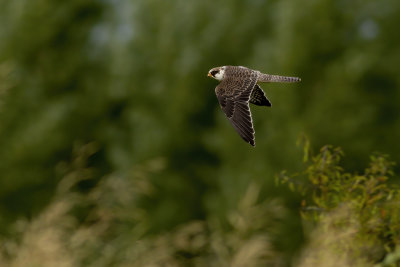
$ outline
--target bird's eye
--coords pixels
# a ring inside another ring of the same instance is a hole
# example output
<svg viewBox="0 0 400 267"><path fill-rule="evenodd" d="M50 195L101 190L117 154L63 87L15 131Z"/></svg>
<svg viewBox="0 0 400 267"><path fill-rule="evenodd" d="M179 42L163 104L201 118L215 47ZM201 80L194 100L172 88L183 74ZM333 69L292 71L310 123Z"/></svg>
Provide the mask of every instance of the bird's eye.
<svg viewBox="0 0 400 267"><path fill-rule="evenodd" d="M220 72L216 70L215 70L211 72L211 75L214 76L218 73Z"/></svg>

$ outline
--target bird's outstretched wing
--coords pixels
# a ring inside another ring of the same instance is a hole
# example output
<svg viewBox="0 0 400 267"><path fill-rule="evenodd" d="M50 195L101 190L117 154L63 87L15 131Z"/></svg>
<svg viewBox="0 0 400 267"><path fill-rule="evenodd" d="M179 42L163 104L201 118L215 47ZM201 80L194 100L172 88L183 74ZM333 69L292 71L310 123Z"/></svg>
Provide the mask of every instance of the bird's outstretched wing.
<svg viewBox="0 0 400 267"><path fill-rule="evenodd" d="M236 79L233 80L228 78L222 81L216 88L216 94L221 107L227 117L235 129L244 140L254 146L255 146L255 142L254 131L251 114L249 106L250 95L257 82L257 76L251 77L247 77L240 80Z"/></svg>

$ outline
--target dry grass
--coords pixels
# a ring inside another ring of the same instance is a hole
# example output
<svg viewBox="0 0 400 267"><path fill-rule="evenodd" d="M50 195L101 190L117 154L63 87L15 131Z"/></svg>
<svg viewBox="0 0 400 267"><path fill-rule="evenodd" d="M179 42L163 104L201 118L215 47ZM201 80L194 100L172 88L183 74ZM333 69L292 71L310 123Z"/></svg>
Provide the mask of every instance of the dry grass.
<svg viewBox="0 0 400 267"><path fill-rule="evenodd" d="M316 266L333 267L339 266L348 267L361 267L374 266L363 257L368 253L371 253L374 247L372 240L361 240L357 234L360 226L358 221L354 217L350 208L343 206L325 216L321 221L318 226L311 234L309 244L304 248L302 254L294 266L305 267L312 267Z"/></svg>
<svg viewBox="0 0 400 267"><path fill-rule="evenodd" d="M60 182L54 199L48 207L31 221L21 220L15 223L15 228L19 234L13 239L2 240L0 251L0 266L13 266L17 267L34 266L60 266L64 267L75 266L220 266L246 267L261 266L287 266L288 261L274 246L272 240L281 220L285 217L285 210L277 200L260 200L260 187L253 183L246 190L236 208L227 214L225 220L210 217L202 221L193 221L177 226L171 231L153 234L148 231L150 222L146 212L137 204L142 195L153 195L154 189L148 178L153 174L163 170L166 162L162 159L156 159L133 168L131 177L122 178L115 175L106 176L90 192L80 193L75 187L80 181L94 178L94 172L86 166L86 159L96 151L96 144L77 146L74 159L71 165L60 164L59 171L65 173L65 178ZM378 234L370 234L382 225L382 218L368 216L364 224L357 213L360 209L357 201L350 201L342 204L328 212L322 213L308 236L308 242L293 265L302 267L359 266L373 266L378 258L383 262L380 266L394 266L400 257L399 249L386 252ZM398 209L389 205L385 212L391 212L390 207Z"/></svg>
<svg viewBox="0 0 400 267"><path fill-rule="evenodd" d="M259 201L259 186L251 184L238 205L237 209L227 214L228 225L223 225L215 217L205 221L194 221L178 226L174 230L156 235L152 235L147 232L149 222L145 211L138 207L137 201L141 194L151 194L153 189L148 176L163 169L165 162L161 159L154 160L140 166L135 167L130 178L126 179L116 176L105 177L93 190L86 194L77 193L74 186L82 180L91 179L93 175L90 168L86 168L86 158L97 150L95 144L90 144L77 149L75 159L71 166L60 165L59 169L66 172L65 178L60 183L54 200L42 213L31 221L19 221L16 225L20 233L21 238L17 240L2 240L0 266L60 266L64 267L73 266L281 266L282 259L279 253L274 250L269 237L269 231L273 229L284 211L277 201ZM87 211L83 219L76 215L76 210L83 210Z"/></svg>

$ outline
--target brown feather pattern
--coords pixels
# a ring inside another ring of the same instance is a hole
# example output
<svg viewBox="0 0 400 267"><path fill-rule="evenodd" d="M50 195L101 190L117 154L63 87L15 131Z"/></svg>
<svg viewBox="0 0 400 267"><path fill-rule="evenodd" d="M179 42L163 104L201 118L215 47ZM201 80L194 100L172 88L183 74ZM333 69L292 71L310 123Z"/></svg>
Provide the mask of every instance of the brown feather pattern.
<svg viewBox="0 0 400 267"><path fill-rule="evenodd" d="M257 82L258 73L243 67L229 67L225 69L225 78L216 88L216 94L222 109L235 129L244 140L254 146L255 145L254 130L249 105L250 95Z"/></svg>
<svg viewBox="0 0 400 267"><path fill-rule="evenodd" d="M214 72L219 74L219 70L224 69L224 74L222 80L215 90L218 100L222 109L232 125L242 138L253 146L255 146L254 130L249 103L261 106L271 106L271 103L257 82L296 82L300 81L300 78L266 74L240 66L223 66L225 67L215 68L209 72L209 76L214 76ZM219 77L215 79L221 80L221 78Z"/></svg>

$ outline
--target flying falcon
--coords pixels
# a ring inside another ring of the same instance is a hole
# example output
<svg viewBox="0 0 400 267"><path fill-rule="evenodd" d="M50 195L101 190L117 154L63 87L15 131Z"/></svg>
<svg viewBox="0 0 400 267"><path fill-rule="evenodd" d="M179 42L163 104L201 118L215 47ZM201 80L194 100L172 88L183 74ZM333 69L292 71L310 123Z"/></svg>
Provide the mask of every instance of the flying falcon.
<svg viewBox="0 0 400 267"><path fill-rule="evenodd" d="M297 77L290 77L266 74L241 66L224 66L211 69L207 75L221 82L215 89L216 95L220 105L225 114L233 126L242 138L253 146L255 146L255 141L253 124L249 106L249 102L255 105L271 107L271 102L270 102L261 88L257 83L262 82L268 83L273 82L287 82L285 83L299 82L301 79Z"/></svg>

